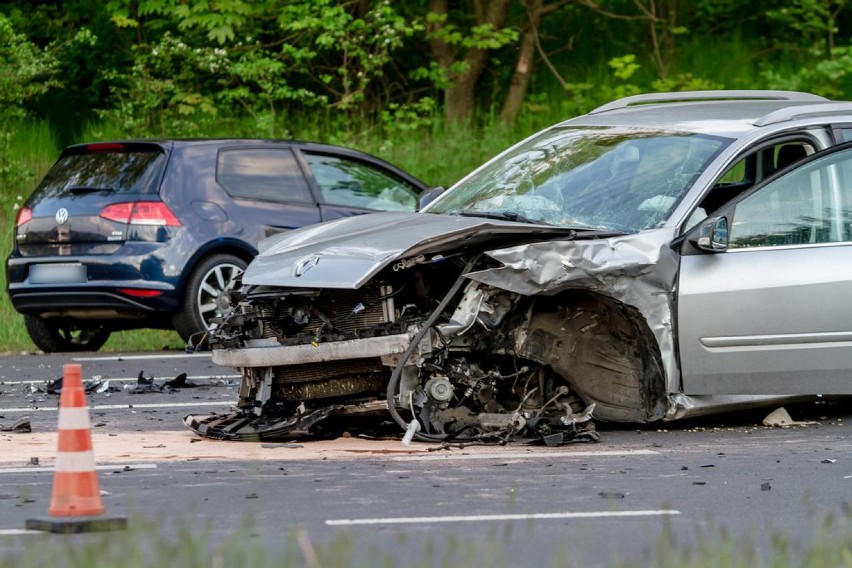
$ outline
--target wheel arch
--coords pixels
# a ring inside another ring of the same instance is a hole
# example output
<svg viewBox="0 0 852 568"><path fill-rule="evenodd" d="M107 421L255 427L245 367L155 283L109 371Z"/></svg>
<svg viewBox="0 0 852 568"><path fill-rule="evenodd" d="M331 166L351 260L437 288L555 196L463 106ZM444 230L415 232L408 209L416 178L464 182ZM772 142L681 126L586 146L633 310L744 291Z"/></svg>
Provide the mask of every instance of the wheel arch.
<svg viewBox="0 0 852 568"><path fill-rule="evenodd" d="M230 254L245 260L248 264L258 253L256 248L243 241L236 239L231 239L223 238L211 241L200 247L190 259L185 268L182 272L177 287L177 292L181 298L185 294L187 283L199 264L209 257L216 254Z"/></svg>
<svg viewBox="0 0 852 568"><path fill-rule="evenodd" d="M607 296L590 291L576 290L553 296L538 296L533 298L523 321L516 330L514 351L517 355L548 366L565 379L576 393L587 403L596 403L595 418L606 421L640 423L656 421L665 418L668 400L665 374L659 345L647 322L638 309Z"/></svg>

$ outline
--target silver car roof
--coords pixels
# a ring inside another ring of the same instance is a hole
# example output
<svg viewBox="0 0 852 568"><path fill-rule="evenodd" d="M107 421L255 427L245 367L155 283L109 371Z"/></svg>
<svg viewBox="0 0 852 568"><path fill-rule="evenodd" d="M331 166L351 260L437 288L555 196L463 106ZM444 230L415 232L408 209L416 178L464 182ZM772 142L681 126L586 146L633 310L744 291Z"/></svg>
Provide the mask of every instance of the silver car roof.
<svg viewBox="0 0 852 568"><path fill-rule="evenodd" d="M848 102L809 100L792 101L788 100L719 100L715 101L691 101L639 104L632 106L622 106L609 110L603 107L596 111L564 122L557 126L609 126L647 128L683 131L737 138L753 132L761 127L802 118L814 118L815 123L824 123L828 121L852 121L852 103Z"/></svg>

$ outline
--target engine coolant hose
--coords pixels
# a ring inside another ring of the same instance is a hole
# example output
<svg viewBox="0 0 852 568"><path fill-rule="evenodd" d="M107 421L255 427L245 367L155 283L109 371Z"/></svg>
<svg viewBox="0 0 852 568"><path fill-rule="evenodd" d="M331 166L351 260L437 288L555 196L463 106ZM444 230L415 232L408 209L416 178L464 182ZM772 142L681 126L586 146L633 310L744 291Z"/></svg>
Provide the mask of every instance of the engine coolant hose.
<svg viewBox="0 0 852 568"><path fill-rule="evenodd" d="M433 326L444 310L459 290L466 279L465 276L480 258L481 254L477 254L468 261L455 281L437 307L413 337L393 371L389 381L386 393L386 399L389 412L396 423L405 431L410 427L403 419L396 408L394 400L403 369L406 363L423 338ZM413 438L421 441L434 442L440 442L444 440L442 436L431 435L416 431ZM412 420L417 420L417 416L412 416Z"/></svg>

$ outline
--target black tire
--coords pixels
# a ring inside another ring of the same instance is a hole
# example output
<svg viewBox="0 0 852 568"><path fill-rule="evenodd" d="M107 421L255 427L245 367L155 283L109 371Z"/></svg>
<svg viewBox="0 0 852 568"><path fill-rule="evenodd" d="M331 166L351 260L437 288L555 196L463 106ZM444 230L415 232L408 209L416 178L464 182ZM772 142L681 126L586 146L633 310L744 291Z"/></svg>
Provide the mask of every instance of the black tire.
<svg viewBox="0 0 852 568"><path fill-rule="evenodd" d="M58 318L46 319L33 315L25 314L24 321L26 329L33 343L40 349L46 353L84 351L96 351L101 348L110 337L110 330L96 323L84 323L77 321Z"/></svg>
<svg viewBox="0 0 852 568"><path fill-rule="evenodd" d="M173 321L174 326L184 341L189 342L192 337L195 344L201 343L201 337L193 336L207 331L212 325L210 318L220 317L226 313L231 301L218 303L221 295L223 300L228 297L222 295L234 289L234 278L242 273L248 265L246 261L236 256L228 254L214 254L201 261L193 271L187 283L181 308Z"/></svg>

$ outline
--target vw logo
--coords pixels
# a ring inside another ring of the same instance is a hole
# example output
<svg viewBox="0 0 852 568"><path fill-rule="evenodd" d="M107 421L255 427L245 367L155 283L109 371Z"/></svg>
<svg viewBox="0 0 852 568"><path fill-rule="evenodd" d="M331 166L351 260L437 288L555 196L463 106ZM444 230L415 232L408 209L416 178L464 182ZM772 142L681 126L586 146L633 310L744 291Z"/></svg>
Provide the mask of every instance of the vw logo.
<svg viewBox="0 0 852 568"><path fill-rule="evenodd" d="M62 225L66 223L68 219L69 214L66 208L61 208L56 212L55 217L57 224Z"/></svg>
<svg viewBox="0 0 852 568"><path fill-rule="evenodd" d="M314 254L300 260L296 265L294 270L294 274L297 278L301 276L316 265L320 259L320 255Z"/></svg>

